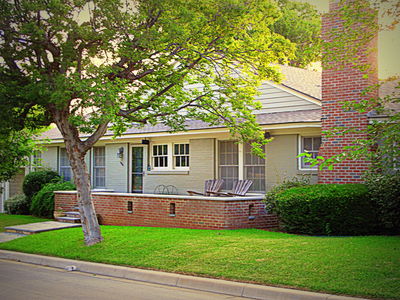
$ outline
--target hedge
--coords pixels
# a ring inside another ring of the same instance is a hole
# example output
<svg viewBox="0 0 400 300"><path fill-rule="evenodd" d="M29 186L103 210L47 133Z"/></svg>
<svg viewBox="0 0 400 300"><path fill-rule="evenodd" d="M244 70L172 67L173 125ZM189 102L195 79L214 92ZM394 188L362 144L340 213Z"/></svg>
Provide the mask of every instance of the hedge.
<svg viewBox="0 0 400 300"><path fill-rule="evenodd" d="M41 190L34 195L32 201L30 208L32 214L36 216L43 217L52 218L54 209L54 191L61 190L75 190L75 186L70 182L59 182L57 183L49 183L43 186Z"/></svg>
<svg viewBox="0 0 400 300"><path fill-rule="evenodd" d="M42 170L40 171L35 171L30 173L25 176L23 184L23 191L25 195L26 195L29 202L31 201L33 196L46 184L52 182L59 182L61 181L61 177L59 176L57 172L50 170Z"/></svg>
<svg viewBox="0 0 400 300"><path fill-rule="evenodd" d="M367 187L361 184L319 184L287 189L276 195L274 202L274 210L278 215L285 231L293 233L316 235L362 235L376 233L377 219L375 207L371 201Z"/></svg>

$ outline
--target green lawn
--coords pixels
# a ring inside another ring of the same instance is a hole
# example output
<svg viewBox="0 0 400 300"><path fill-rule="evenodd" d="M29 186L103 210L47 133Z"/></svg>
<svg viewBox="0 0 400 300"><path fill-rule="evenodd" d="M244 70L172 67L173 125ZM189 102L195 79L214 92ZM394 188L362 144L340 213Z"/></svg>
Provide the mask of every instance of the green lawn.
<svg viewBox="0 0 400 300"><path fill-rule="evenodd" d="M299 236L259 230L245 230L223 231L179 229L135 227L102 226L102 231L105 238L105 242L89 247L84 246L81 229L77 228L48 232L25 237L0 244L0 248L82 260L155 269L273 285L297 287L303 289L359 296L400 299L400 237L371 236L367 237L317 237Z"/></svg>
<svg viewBox="0 0 400 300"><path fill-rule="evenodd" d="M4 227L16 225L20 225L24 224L40 222L49 221L49 219L45 219L32 216L28 215L12 215L4 214L0 213L0 232L4 232Z"/></svg>

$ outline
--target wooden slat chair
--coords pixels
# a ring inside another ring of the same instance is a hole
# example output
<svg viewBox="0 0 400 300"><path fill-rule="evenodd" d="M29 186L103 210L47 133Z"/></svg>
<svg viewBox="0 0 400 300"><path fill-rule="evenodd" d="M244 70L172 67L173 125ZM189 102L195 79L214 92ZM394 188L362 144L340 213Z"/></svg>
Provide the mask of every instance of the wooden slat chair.
<svg viewBox="0 0 400 300"><path fill-rule="evenodd" d="M214 192L214 194L224 196L245 196L253 183L252 180L238 180L235 184L233 188L232 192Z"/></svg>
<svg viewBox="0 0 400 300"><path fill-rule="evenodd" d="M194 191L187 191L190 195L194 195L211 196L216 193L219 192L223 184L224 180L222 179L214 179L210 180L206 180L205 182L205 185L204 192L202 193Z"/></svg>

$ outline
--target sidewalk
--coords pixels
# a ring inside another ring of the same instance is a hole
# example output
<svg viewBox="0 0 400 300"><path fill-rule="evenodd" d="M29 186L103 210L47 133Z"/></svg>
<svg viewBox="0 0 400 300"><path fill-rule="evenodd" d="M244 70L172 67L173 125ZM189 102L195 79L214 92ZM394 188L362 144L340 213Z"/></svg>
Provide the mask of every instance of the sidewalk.
<svg viewBox="0 0 400 300"><path fill-rule="evenodd" d="M303 291L292 289L273 287L214 279L183 275L179 274L147 270L111 265L74 260L23 253L10 251L0 250L0 259L5 259L63 269L119 278L171 286L224 294L234 296L249 297L247 298L270 300L368 300L366 299L341 296Z"/></svg>

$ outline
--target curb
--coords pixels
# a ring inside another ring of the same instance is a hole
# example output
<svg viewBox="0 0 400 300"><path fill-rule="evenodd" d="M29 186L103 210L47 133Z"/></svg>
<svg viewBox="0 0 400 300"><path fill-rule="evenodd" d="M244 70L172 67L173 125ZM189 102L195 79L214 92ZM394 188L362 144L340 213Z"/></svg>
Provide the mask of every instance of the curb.
<svg viewBox="0 0 400 300"><path fill-rule="evenodd" d="M72 266L74 270L86 273L126 279L183 288L192 289L229 295L257 299L280 300L366 300L368 299L334 295L282 288L235 282L225 280L205 278L178 274L111 265L60 258L10 251L0 250L0 259L10 260L56 268L67 269Z"/></svg>

